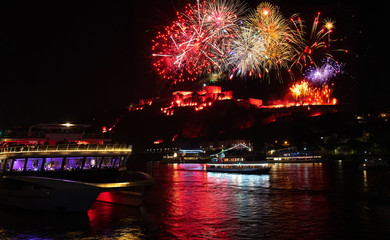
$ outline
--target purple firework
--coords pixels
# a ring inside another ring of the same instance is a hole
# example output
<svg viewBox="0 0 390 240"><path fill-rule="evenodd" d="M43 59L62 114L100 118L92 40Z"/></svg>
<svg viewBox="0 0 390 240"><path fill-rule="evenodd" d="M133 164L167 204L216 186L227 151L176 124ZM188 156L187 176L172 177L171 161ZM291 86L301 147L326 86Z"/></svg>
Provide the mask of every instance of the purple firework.
<svg viewBox="0 0 390 240"><path fill-rule="evenodd" d="M337 74L342 73L342 64L329 58L327 58L322 61L321 65L319 65L315 67L310 67L306 70L304 74L305 78L313 83L318 84L324 84L328 82L331 78L336 76Z"/></svg>

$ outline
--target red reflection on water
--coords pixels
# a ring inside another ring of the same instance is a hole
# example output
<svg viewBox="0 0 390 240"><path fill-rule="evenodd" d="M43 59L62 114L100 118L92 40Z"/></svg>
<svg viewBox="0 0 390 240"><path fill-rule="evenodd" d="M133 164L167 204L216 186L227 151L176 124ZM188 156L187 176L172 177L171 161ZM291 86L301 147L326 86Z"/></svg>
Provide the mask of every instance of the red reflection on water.
<svg viewBox="0 0 390 240"><path fill-rule="evenodd" d="M166 185L167 202L162 214L164 218L164 230L161 237L169 237L171 234L179 239L187 239L204 234L204 238L226 239L231 233L232 229L222 227L226 225L226 221L232 220L231 215L235 210L232 203L233 199L230 199L231 193L225 190L219 189L215 181L220 185L226 184L227 179L215 179L208 177L208 173L203 171L191 171L173 170L170 174L170 184ZM181 169L184 167L175 165L173 169ZM229 226L239 225L230 222Z"/></svg>
<svg viewBox="0 0 390 240"><path fill-rule="evenodd" d="M95 202L89 211L87 212L92 232L96 232L100 229L109 227L110 224L108 220L112 218L111 216L112 216L114 206L111 204L107 203Z"/></svg>
<svg viewBox="0 0 390 240"><path fill-rule="evenodd" d="M115 232L118 227L118 222L123 223L124 226L129 226L119 230L124 239L131 239L124 237L129 235L132 236L140 231L138 227L132 227L134 222L139 220L136 219L140 218L140 213L139 208L116 204L104 202L96 201L95 202L87 213L89 219L89 223L90 229L92 235L98 235L103 233L103 235L107 234L108 235L113 233L111 232Z"/></svg>
<svg viewBox="0 0 390 240"><path fill-rule="evenodd" d="M304 236L308 239L314 239L327 234L333 234L327 223L335 219L339 210L335 210L332 198L334 189L329 187L329 177L325 172L324 166L320 163L298 164L280 163L282 164L274 164L269 175L249 175L237 174L209 173L202 171L185 171L189 166L192 170L196 166L170 165L157 165L153 168L157 170L154 175L158 183L155 187L153 194L154 198L147 201L146 212L151 218L150 222L156 224L155 231L158 239L212 239L235 239L245 238L296 239Z"/></svg>

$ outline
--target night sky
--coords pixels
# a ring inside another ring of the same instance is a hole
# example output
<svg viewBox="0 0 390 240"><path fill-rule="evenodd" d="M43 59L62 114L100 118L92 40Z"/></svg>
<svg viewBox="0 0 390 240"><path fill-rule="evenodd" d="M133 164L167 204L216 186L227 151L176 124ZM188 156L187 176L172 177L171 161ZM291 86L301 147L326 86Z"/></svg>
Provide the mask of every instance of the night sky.
<svg viewBox="0 0 390 240"><path fill-rule="evenodd" d="M1 1L0 6L1 16L0 31L1 85L0 128L44 122L71 122L92 123L99 120L105 114L125 110L128 105L140 98L151 97L161 93L161 87L150 65L151 41L159 29L168 24L175 18L175 11L181 9L187 1L181 0L154 1L144 0L121 1ZM389 79L382 56L386 55L387 37L382 36L386 6L375 3L328 1L269 1L279 6L286 17L298 11L303 18L310 22L318 11L322 11L322 17L329 17L336 20L336 34L338 38L344 38L345 47L350 52L340 60L346 63L346 75L337 90L339 94L345 95L346 101L354 105L358 111L381 110L390 106L386 85ZM255 8L260 1L246 1L250 8Z"/></svg>

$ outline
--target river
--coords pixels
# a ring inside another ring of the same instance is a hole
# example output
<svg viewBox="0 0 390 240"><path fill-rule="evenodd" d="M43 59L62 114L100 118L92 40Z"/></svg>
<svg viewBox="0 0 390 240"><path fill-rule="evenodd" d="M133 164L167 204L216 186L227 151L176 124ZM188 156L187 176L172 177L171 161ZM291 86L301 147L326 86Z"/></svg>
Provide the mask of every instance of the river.
<svg viewBox="0 0 390 240"><path fill-rule="evenodd" d="M149 193L142 207L136 208L99 202L95 202L91 209L85 214L41 213L16 209L0 209L0 239L217 239L386 239L390 233L390 203L377 200L379 196L390 192L390 171L361 171L354 162L337 161L329 163L284 163L274 164L269 175L247 175L223 173L209 173L202 171L203 164L148 164L144 169L155 177L156 184Z"/></svg>

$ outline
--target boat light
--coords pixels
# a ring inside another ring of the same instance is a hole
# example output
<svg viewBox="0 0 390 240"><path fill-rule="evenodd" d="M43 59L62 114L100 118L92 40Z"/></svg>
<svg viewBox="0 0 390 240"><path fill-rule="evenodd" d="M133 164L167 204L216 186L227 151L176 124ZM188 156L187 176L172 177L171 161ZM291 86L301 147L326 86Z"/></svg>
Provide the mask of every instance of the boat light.
<svg viewBox="0 0 390 240"><path fill-rule="evenodd" d="M74 125L75 124L67 123L63 123L65 124L61 124L66 127L70 127Z"/></svg>

